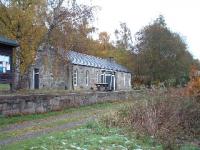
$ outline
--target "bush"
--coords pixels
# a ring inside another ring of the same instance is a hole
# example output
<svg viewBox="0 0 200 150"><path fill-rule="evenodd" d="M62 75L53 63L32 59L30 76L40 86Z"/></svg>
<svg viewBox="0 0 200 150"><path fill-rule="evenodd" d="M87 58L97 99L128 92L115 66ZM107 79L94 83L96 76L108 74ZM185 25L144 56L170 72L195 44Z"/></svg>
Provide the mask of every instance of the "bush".
<svg viewBox="0 0 200 150"><path fill-rule="evenodd" d="M191 67L190 76L190 80L187 86L187 90L189 95L193 95L200 96L200 73L198 69L194 66Z"/></svg>
<svg viewBox="0 0 200 150"><path fill-rule="evenodd" d="M135 132L136 130L139 134L143 134L151 136L155 138L162 144L163 144L165 149L174 149L174 147L180 145L186 141L192 141L195 139L199 140L200 130L200 99L196 97L197 98L191 97L175 97L170 94L165 94L161 96L156 96L150 97L144 100L136 101L133 105L123 109L116 113L113 118L103 119L106 124L122 126L127 126L131 127Z"/></svg>

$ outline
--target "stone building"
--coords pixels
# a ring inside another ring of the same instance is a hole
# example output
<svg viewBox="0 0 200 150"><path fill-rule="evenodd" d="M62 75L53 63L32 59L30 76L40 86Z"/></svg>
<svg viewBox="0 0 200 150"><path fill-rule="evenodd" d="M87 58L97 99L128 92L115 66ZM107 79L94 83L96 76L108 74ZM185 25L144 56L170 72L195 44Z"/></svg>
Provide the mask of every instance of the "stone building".
<svg viewBox="0 0 200 150"><path fill-rule="evenodd" d="M51 54L47 53L44 51L40 51L35 63L32 67L30 72L30 77L29 88L34 89L39 89L46 88L51 89L51 88L55 89L78 90L96 90L98 85L101 87L105 85L107 90L126 90L131 89L131 74L129 70L123 66L116 63L112 58L104 59L72 51L63 52L58 54L54 51L51 51Z"/></svg>

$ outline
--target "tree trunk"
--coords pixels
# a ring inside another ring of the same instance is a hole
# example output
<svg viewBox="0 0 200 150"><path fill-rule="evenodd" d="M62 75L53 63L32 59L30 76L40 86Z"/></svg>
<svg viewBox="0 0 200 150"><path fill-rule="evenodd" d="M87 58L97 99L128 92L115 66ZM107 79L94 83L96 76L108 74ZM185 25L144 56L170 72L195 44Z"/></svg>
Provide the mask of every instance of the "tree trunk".
<svg viewBox="0 0 200 150"><path fill-rule="evenodd" d="M14 77L14 83L13 88L14 90L18 89L20 84L19 85L20 79L20 47L17 47L16 50L16 57L15 62Z"/></svg>

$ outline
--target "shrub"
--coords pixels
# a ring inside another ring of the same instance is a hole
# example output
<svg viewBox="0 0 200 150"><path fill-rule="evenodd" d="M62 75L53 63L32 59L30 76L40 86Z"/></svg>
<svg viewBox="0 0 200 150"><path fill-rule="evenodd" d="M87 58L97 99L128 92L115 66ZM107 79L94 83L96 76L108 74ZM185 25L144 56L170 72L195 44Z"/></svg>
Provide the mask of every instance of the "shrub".
<svg viewBox="0 0 200 150"><path fill-rule="evenodd" d="M115 119L109 118L104 120L105 123L110 124L121 126L128 126L139 133L139 134L143 134L151 136L155 138L162 144L163 144L165 149L174 149L174 147L180 145L187 140L193 141L195 139L199 139L200 131L200 102L199 98L189 97L175 97L168 93L160 96L149 97L144 100L134 102L134 104L125 108L114 114Z"/></svg>
<svg viewBox="0 0 200 150"><path fill-rule="evenodd" d="M198 69L196 68L198 67L192 66L190 72L190 81L187 86L187 90L189 95L193 95L200 96L200 73Z"/></svg>

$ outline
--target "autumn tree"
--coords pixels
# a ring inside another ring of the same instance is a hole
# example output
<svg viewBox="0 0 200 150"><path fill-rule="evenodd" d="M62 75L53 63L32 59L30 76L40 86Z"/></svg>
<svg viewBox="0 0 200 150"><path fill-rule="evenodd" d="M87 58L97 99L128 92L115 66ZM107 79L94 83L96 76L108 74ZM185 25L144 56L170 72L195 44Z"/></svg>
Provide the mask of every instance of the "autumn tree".
<svg viewBox="0 0 200 150"><path fill-rule="evenodd" d="M132 44L133 44L131 32L129 28L126 23L120 23L120 29L116 29L115 31L116 43L117 48L121 49L130 50L132 49Z"/></svg>
<svg viewBox="0 0 200 150"><path fill-rule="evenodd" d="M99 41L102 46L104 50L106 49L108 44L109 44L110 37L107 32L103 32L99 33Z"/></svg>
<svg viewBox="0 0 200 150"><path fill-rule="evenodd" d="M137 55L137 67L135 73L141 76L148 76L151 80L164 81L169 79L173 79L178 80L184 76L188 76L190 66L193 62L193 58L191 54L187 50L187 46L179 34L172 32L166 25L164 17L161 15L151 24L146 26L140 31L136 34L136 38L137 44L134 50Z"/></svg>
<svg viewBox="0 0 200 150"><path fill-rule="evenodd" d="M199 96L200 94L200 72L198 66L196 66L195 64L191 66L190 73L190 81L187 86L187 88L186 88L189 95L193 95L194 97L194 95Z"/></svg>
<svg viewBox="0 0 200 150"><path fill-rule="evenodd" d="M52 46L57 47L61 47L67 49L72 49L82 51L86 40L87 40L89 34L94 31L94 27L90 26L91 20L92 22L94 18L93 11L95 11L95 7L81 4L78 4L76 0L66 0L68 1L60 0L48 0L48 5L49 7L48 12L46 17L46 21L48 29L48 31L46 35L46 43L50 44Z"/></svg>
<svg viewBox="0 0 200 150"><path fill-rule="evenodd" d="M15 54L16 62L16 78L16 86L18 82L19 84L19 79L28 74L29 66L34 62L38 48L42 46L42 49L46 51L50 62L50 53L51 47L54 47L54 50L59 49L76 49L81 50L85 49L88 41L88 34L93 32L94 28L90 26L90 23L93 19L93 12L94 8L86 5L78 4L76 0L66 0L68 1L60 0L5 0L0 0L0 34L4 35L12 39L16 39L20 45L16 51L16 56ZM49 64L52 64L51 61ZM51 69L51 65L49 66Z"/></svg>
<svg viewBox="0 0 200 150"><path fill-rule="evenodd" d="M12 39L16 39L19 43L20 46L17 48L15 57L16 63L16 69L15 71L16 75L15 80L16 78L16 84L17 84L20 78L20 74L22 75L26 72L29 65L33 63L35 57L36 51L43 37L45 30L44 22L42 21L40 16L44 16L43 15L45 11L44 7L45 3L43 0L25 0L27 1L21 0L1 0L0 3L0 34L8 37Z"/></svg>

